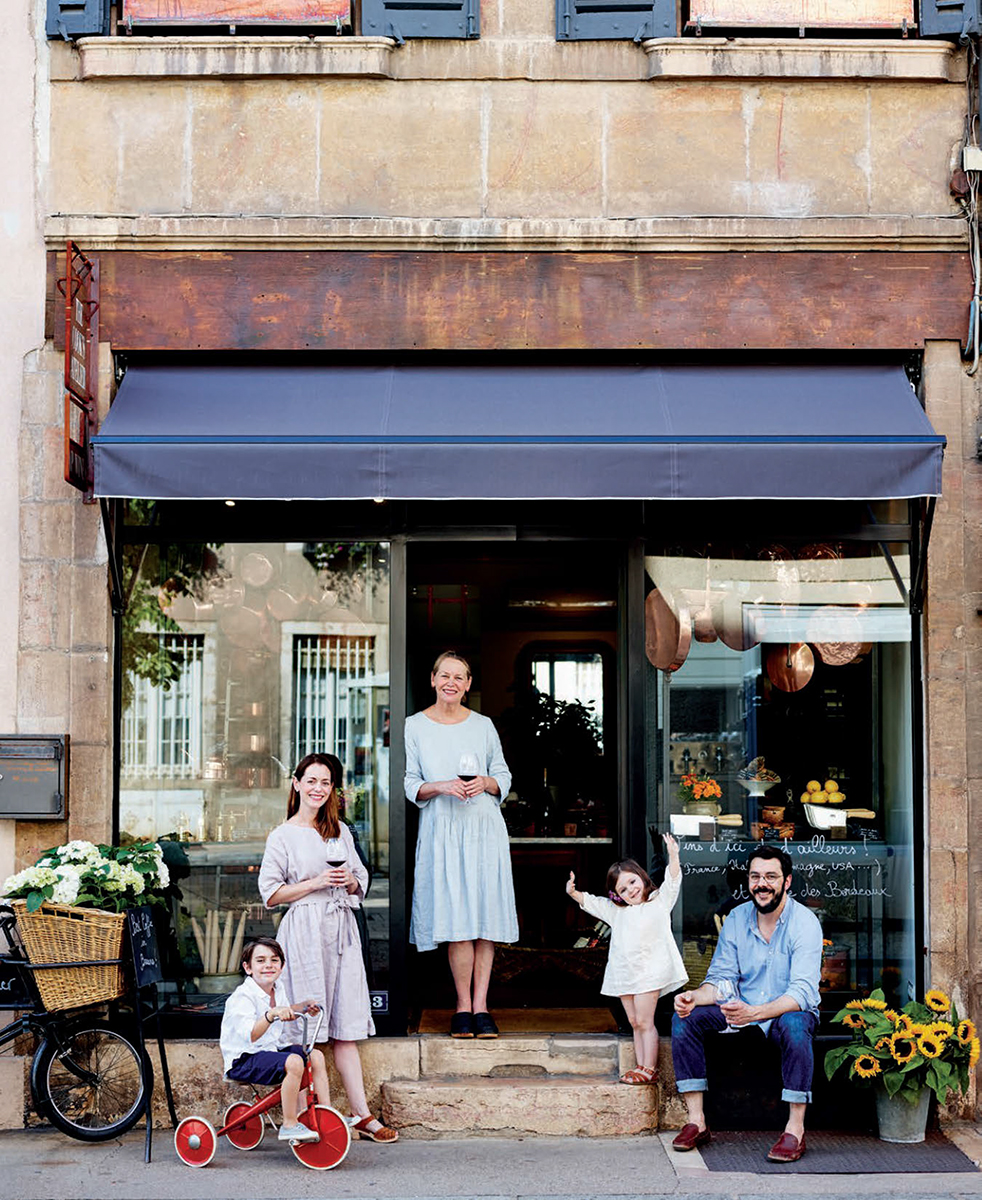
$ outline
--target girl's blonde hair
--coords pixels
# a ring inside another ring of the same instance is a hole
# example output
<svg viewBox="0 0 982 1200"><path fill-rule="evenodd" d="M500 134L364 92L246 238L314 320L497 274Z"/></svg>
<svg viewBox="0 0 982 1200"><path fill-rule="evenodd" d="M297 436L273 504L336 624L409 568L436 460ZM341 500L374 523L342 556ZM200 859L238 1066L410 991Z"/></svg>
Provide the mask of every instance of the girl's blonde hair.
<svg viewBox="0 0 982 1200"><path fill-rule="evenodd" d="M616 894L616 887L617 881L622 873L635 873L641 880L644 887L644 900L648 899L653 891L658 890L646 871L635 859L624 859L613 863L607 873L606 884L609 896L617 903L622 904L626 903Z"/></svg>

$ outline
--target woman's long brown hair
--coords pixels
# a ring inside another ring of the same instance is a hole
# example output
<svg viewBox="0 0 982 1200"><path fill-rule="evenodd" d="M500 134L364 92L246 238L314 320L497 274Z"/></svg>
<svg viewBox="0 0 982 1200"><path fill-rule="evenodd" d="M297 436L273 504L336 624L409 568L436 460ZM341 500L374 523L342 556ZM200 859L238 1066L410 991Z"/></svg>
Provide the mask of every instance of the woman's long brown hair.
<svg viewBox="0 0 982 1200"><path fill-rule="evenodd" d="M343 779L343 767L340 761L335 755L327 753L312 753L304 757L294 770L290 786L287 810L287 819L291 818L300 808L300 796L296 786L311 765L321 765L329 770L331 777L331 791L328 798L318 811L314 821L315 827L324 839L340 837L340 819L343 803L342 783Z"/></svg>

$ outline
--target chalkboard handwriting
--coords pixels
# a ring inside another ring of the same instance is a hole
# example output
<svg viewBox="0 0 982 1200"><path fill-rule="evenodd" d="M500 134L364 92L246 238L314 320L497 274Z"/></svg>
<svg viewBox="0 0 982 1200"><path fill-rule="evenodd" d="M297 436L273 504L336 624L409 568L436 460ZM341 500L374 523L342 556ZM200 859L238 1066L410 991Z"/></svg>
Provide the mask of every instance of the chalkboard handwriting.
<svg viewBox="0 0 982 1200"><path fill-rule="evenodd" d="M821 834L817 834L807 843L784 844L793 861L793 880L790 894L801 901L837 898L889 898L893 894L888 890L885 860L892 850L879 842L871 852L866 838L861 845L830 842ZM745 875L747 854L758 844L732 841L700 844L690 848L698 855L695 861L686 858L686 847L683 843L681 868L684 876L699 877L711 876L719 880L735 901L741 902L750 898L743 880ZM709 854L709 862L702 857Z"/></svg>
<svg viewBox="0 0 982 1200"><path fill-rule="evenodd" d="M135 979L137 987L143 987L162 981L162 975L153 921L150 908L145 907L129 910L127 914L133 958Z"/></svg>

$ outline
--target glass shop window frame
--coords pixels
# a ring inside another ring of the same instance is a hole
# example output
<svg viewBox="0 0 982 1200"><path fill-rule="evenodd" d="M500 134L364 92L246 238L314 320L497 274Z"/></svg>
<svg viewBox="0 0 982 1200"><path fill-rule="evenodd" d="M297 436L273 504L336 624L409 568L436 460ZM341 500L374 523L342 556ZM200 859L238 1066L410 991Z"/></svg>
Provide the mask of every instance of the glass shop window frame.
<svg viewBox="0 0 982 1200"><path fill-rule="evenodd" d="M186 663L167 687L129 671L117 713L118 781L114 790L114 825L124 839L137 821L154 823L152 837L176 836L176 845L164 853L177 856L177 870L171 872L184 897L175 900L171 929L178 930L177 909L182 910L177 955L162 987L164 1033L170 1038L216 1037L225 996L235 984L233 963L224 992L194 990L193 976L213 971L202 959L203 970L192 971L186 952L192 943L186 927L202 896L211 897L206 906L225 916L255 891L254 901L246 910L259 912L261 904L255 885L259 866L249 834L236 834L230 842L227 822L222 836L204 820L204 795L227 781L233 792L241 781L242 802L248 803L252 787L266 788L264 802L271 815L269 829L285 817L287 786L276 767L269 770L269 777L233 782L231 773L218 772L216 750L230 751L227 695L222 701L221 636L215 613L197 615L192 627L176 633L170 620L161 630L146 621L124 633L120 622L114 670L122 672L124 638L155 634L163 648L186 648ZM372 575L369 585L360 589L361 601L342 594L339 607L347 612L337 621L311 611L308 621L277 617L278 631L268 639L264 677L267 688L268 748L271 754L294 753L301 723L295 710L299 646L317 641L341 654L344 679L339 681L353 704L359 703L354 693L362 683L371 686L360 707L378 699L371 716L372 746L354 746L353 725L341 718L347 790L364 791L365 778L360 779L361 788L351 789L355 779L353 757L369 769L371 812L353 826L360 830L362 847L370 862L374 882L365 909L366 929L376 950L375 967L385 973L371 997L378 1032L389 1034L393 999L399 1004L398 954L393 962L393 939L399 936L400 917L391 910L400 890L391 881L391 838L400 834L390 823L388 727L391 700L392 638L392 599L391 538L376 534L363 539L349 538L325 544L346 565L337 568L348 577L364 580L366 570ZM126 548L150 545L173 549L175 554L139 555L138 580L148 561L155 563L153 579L143 579L147 593L142 604L157 598L169 618L174 597L162 576L171 572L181 549L195 544L181 530L195 528L197 522L187 519L181 526L140 538L138 523L123 529L116 558L122 569ZM309 552L318 544L288 540L278 528L207 544L213 550L241 558L254 550L310 562L311 583L323 577ZM184 745L196 755L197 767L172 768L156 750L170 707L182 709ZM134 762L135 742L149 726L149 762ZM201 922L203 936L228 941L223 925L209 933ZM368 559L352 564L345 556L355 546ZM235 842L245 835L244 858L235 855ZM176 817L178 809L192 815L184 823ZM381 833L374 827L380 818L388 823ZM242 597L232 603L234 607L248 607ZM232 944L237 936L237 921L232 923ZM378 570L385 578L379 595ZM267 925L274 913L266 912L262 922ZM275 934L275 925L257 931ZM201 871L215 874L210 884ZM196 844L181 849L183 840ZM140 792L148 793L141 807ZM374 835L365 837L371 823Z"/></svg>
<svg viewBox="0 0 982 1200"><path fill-rule="evenodd" d="M923 968L919 951L923 938L921 901L923 870L923 786L918 733L921 710L919 622L909 609L910 576L898 593L906 603L898 604L888 620L907 622L909 635L874 645L870 658L869 713L875 755L892 760L886 769L895 779L904 771L906 793L895 806L882 790L876 795L877 829L884 840L874 847L874 836L857 841L856 827L850 824L848 839L832 841L834 831L805 827L786 846L798 869L792 887L799 900L821 905L827 901L814 899L821 887L823 857L854 852L860 857L847 888L855 887L857 915L849 946L837 943L833 921L828 922L832 933L823 966L823 1016L835 1012L843 1000L881 985L882 977L873 979L878 963L889 975L894 957L900 960L902 977L897 980L897 998L903 1003L908 989L921 987ZM686 732L664 727L671 719L671 690L682 685L685 666L677 671L658 671L646 656L644 696L646 816L650 839L646 849L657 859L656 837L670 826L670 813L681 811L677 789L679 775L664 758L673 732ZM688 823L698 831L683 838L683 864L687 843L695 848L687 873L692 880L710 881L721 875L732 891L740 884L732 864L746 861L748 851L758 842L746 826L740 831L715 824L708 830L708 808L700 826L697 810ZM683 938L686 879L674 919L684 950L689 949L690 981L708 965L716 931L707 926L704 938L688 938L692 946ZM877 873L889 864L898 891L887 897L878 924L873 915L884 901L862 895L881 886ZM764 673L763 665L748 672L736 704L745 709L759 701L750 685ZM909 543L895 543L885 558L891 569L904 553L915 548ZM745 756L739 767L767 750L749 738L741 749ZM648 537L646 556L670 555L667 545ZM786 803L787 782L773 785L771 802L778 807ZM884 788L882 760L871 766L872 787ZM713 658L699 650L715 651L715 645L697 648L692 663ZM743 712L743 733L756 725L756 714ZM738 662L759 649L742 653L726 648L723 652ZM849 808L867 807L862 795L847 800ZM846 539L839 539L844 554L859 549ZM719 853L720 845L740 846L738 854ZM842 885L833 884L834 906L842 894ZM796 815L803 812L798 792L794 793ZM896 687L901 695L893 700L886 690ZM711 863L730 865L723 873ZM909 564L912 575L916 568L913 553ZM645 571L645 589L653 583ZM691 556L709 560L713 553ZM856 961L849 964L850 945ZM870 538L862 538L871 554ZM719 801L725 811L728 797ZM699 646L693 635L691 647ZM719 764L710 758L711 769ZM727 752L726 744L715 748ZM858 878L865 871L871 878Z"/></svg>

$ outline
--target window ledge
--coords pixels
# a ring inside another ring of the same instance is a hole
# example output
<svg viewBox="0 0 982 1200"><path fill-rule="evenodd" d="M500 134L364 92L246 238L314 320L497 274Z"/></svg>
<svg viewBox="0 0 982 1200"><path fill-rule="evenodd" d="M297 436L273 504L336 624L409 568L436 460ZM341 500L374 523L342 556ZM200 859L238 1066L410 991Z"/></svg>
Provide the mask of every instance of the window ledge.
<svg viewBox="0 0 982 1200"><path fill-rule="evenodd" d="M890 79L944 82L964 82L966 78L966 53L948 42L923 40L871 40L767 38L701 38L652 39L642 43L648 58L648 78L752 78L771 77L837 79Z"/></svg>
<svg viewBox="0 0 982 1200"><path fill-rule="evenodd" d="M175 37L99 37L78 39L77 79L194 77L199 78L271 76L344 76L392 78L390 60L396 41L383 37L298 37L181 36Z"/></svg>
<svg viewBox="0 0 982 1200"><path fill-rule="evenodd" d="M44 225L48 250L62 251L69 238L92 250L208 251L281 250L492 251L497 250L598 252L603 251L708 253L712 252L795 251L856 252L867 250L965 253L967 245L967 226L961 217L909 217L887 214L835 218L699 217L635 218L513 218L337 217L329 213L272 217L257 215L232 216L175 214L110 215L62 214L50 216Z"/></svg>

